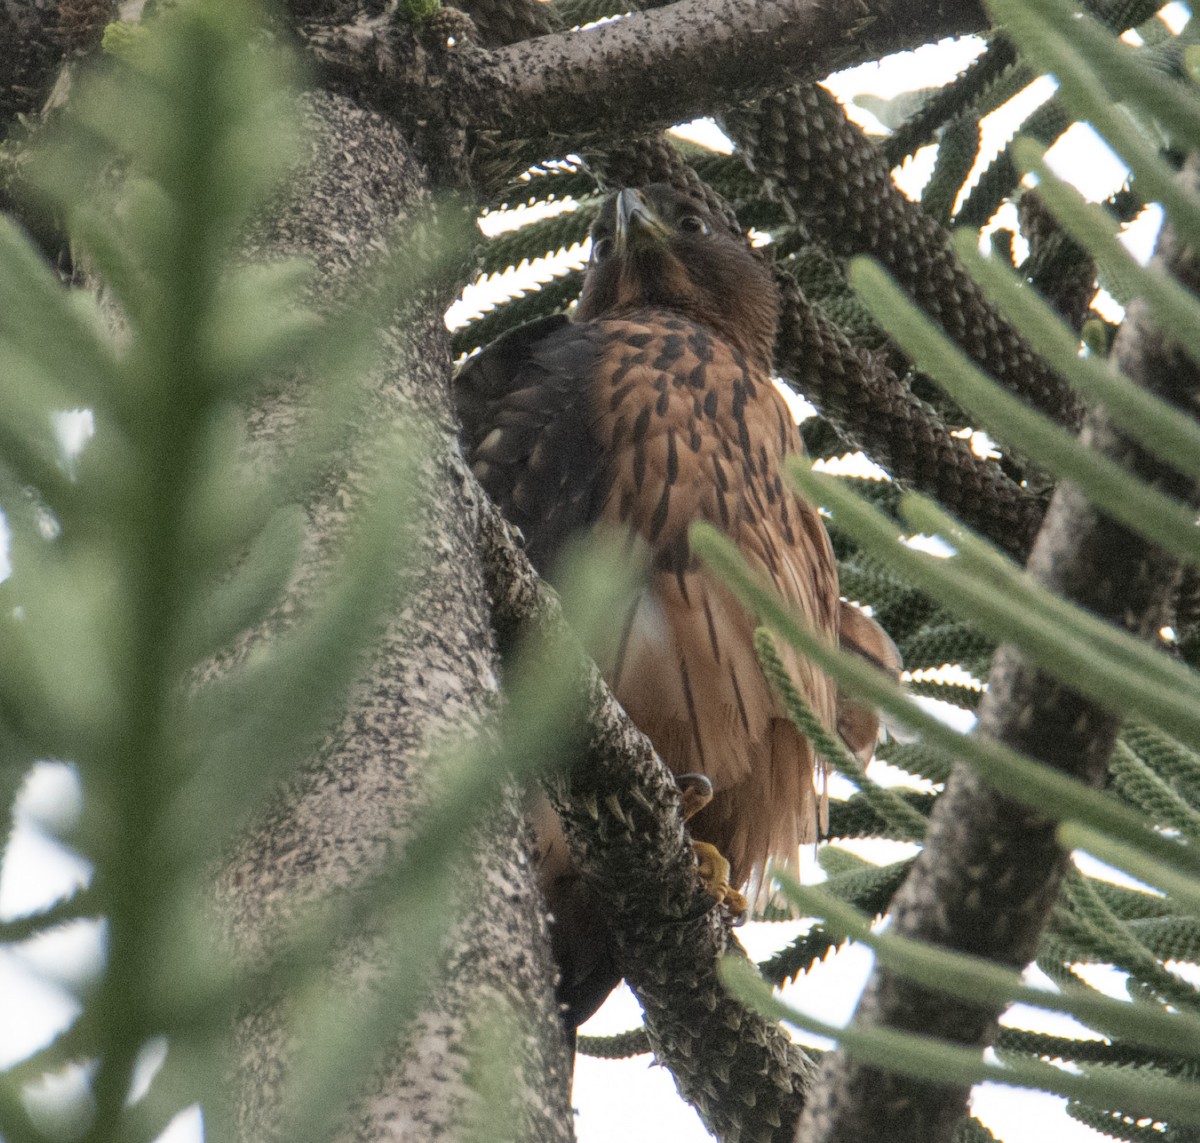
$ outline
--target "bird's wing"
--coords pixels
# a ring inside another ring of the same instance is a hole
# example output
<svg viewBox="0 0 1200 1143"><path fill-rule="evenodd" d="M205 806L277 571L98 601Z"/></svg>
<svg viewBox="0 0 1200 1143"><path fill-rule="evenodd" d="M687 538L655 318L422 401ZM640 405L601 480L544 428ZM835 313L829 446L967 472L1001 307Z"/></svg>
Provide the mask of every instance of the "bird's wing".
<svg viewBox="0 0 1200 1143"><path fill-rule="evenodd" d="M464 363L453 382L465 454L477 478L508 520L522 529L530 558L541 574L553 580L554 564L570 536L593 522L608 485L608 464L591 431L588 386L598 367L599 351L594 326L576 325L560 314L513 329ZM560 976L556 992L569 1034L593 1013L619 981L603 911L597 906L591 886L580 877L570 859L560 820L543 793L534 795L530 816L537 842L538 881L553 918L549 937Z"/></svg>
<svg viewBox="0 0 1200 1143"><path fill-rule="evenodd" d="M842 649L852 651L888 675L897 678L902 667L902 657L894 642L877 622L853 604L844 602L840 606L839 640ZM837 729L844 743L865 763L869 761L879 740L880 716L876 709L839 692L837 700Z"/></svg>
<svg viewBox="0 0 1200 1143"><path fill-rule="evenodd" d="M605 915L591 885L580 876L571 860L561 820L544 792L536 790L530 795L529 816L537 843L536 857L538 877L545 903L554 920L550 928L551 947L559 974L557 993L564 1021L569 1029L574 1029L591 1017L621 980Z"/></svg>
<svg viewBox="0 0 1200 1143"><path fill-rule="evenodd" d="M791 723L758 665L752 639L756 621L692 555L686 534L691 522L704 519L724 532L812 626L846 645L890 668L895 647L862 611L839 604L836 565L820 516L785 485L781 468L787 455L801 447L792 417L766 377L750 369L740 354L702 328L668 313L574 324L560 316L520 326L466 362L456 378L455 391L468 460L490 496L524 533L534 566L553 579L554 562L572 533L594 526L636 541L652 570L646 587L619 622L609 657L599 664L624 707L675 773L702 772L714 782L716 797L691 823L696 837L715 843L733 863L735 883L816 836L815 755L810 745ZM851 748L868 756L878 730L874 712L837 696L833 684L801 655L779 648L795 688L827 727L840 731Z"/></svg>
<svg viewBox="0 0 1200 1143"><path fill-rule="evenodd" d="M589 324L574 325L563 315L555 315L515 328L466 361L455 378L454 391L466 457L479 481L510 522L522 529L531 560L542 575L549 576L567 538L593 521L608 484L606 459L589 428L587 381L595 372L601 351L596 332Z"/></svg>

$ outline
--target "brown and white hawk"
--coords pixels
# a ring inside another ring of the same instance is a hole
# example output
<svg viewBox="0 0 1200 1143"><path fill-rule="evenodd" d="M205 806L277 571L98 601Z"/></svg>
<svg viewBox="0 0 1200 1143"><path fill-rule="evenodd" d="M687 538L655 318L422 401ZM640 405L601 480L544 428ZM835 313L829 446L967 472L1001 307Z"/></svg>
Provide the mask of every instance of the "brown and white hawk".
<svg viewBox="0 0 1200 1143"><path fill-rule="evenodd" d="M780 300L769 268L725 218L669 185L655 185L612 195L593 226L591 259L575 314L542 319L509 332L465 363L455 382L464 446L474 473L510 521L522 528L533 565L553 583L556 560L574 534L597 529L632 542L648 569L635 603L623 617L611 657L599 665L619 701L675 775L702 773L712 782L713 800L688 821L693 838L714 845L729 860L733 887L761 877L768 859L793 861L799 846L817 838L818 797L814 782L824 765L786 715L757 662L753 641L756 621L689 549L688 525L701 519L722 530L813 627L893 671L899 660L891 641L867 615L840 600L835 559L818 511L792 491L783 473L785 458L803 449L794 419L770 379ZM544 803L535 815L543 853L543 885L553 914L568 1022L573 1026L598 1006L619 975L605 956L603 926L590 911L588 892L573 873L552 812ZM801 656L782 649L792 681L819 719L865 759L873 750L879 725L872 712L839 700L834 683Z"/></svg>

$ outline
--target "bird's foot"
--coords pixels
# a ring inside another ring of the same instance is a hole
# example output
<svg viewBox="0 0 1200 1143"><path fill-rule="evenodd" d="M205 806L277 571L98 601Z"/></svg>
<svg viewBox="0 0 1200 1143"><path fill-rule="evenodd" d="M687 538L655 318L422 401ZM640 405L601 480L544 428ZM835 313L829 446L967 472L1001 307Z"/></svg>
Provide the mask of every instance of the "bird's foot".
<svg viewBox="0 0 1200 1143"><path fill-rule="evenodd" d="M681 812L684 822L688 820L711 802L714 796L712 782L704 775L697 772L675 776L674 780L681 794Z"/></svg>
<svg viewBox="0 0 1200 1143"><path fill-rule="evenodd" d="M737 919L748 911L748 902L744 895L729 883L730 863L718 849L709 843L693 841L701 878L708 892ZM682 816L686 822L713 800L713 788L711 780L699 772L675 776L676 784L680 791Z"/></svg>
<svg viewBox="0 0 1200 1143"><path fill-rule="evenodd" d="M707 891L735 917L741 917L748 910L748 902L745 896L729 884L730 864L715 846L705 842L692 842L696 854L700 875Z"/></svg>

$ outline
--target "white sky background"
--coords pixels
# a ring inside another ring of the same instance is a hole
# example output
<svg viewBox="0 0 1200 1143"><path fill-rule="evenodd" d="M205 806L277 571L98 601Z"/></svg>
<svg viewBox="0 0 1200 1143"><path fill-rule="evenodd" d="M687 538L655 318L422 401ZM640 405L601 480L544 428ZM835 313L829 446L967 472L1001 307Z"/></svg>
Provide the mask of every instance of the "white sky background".
<svg viewBox="0 0 1200 1143"><path fill-rule="evenodd" d="M24 1057L67 1027L79 1011L71 993L95 976L103 960L103 928L80 922L16 948L0 948L0 1068ZM576 1067L575 1098L579 1143L661 1143L699 1143L710 1138L693 1111L678 1098L669 1074L643 1057L617 1062L580 1057ZM41 909L88 880L88 866L53 840L56 833L69 827L79 810L79 788L69 766L40 763L26 786L13 839L0 870L0 917L10 918ZM859 92L889 97L914 88L942 84L963 69L981 51L981 41L968 39L934 45L832 77L827 84L868 131L881 131L873 115L851 105ZM1006 1143L1089 1143L1106 1138L1068 1119L1059 1098L986 1085L973 1094L973 1111ZM842 1025L850 1018L871 965L870 951L854 945L817 966L782 992L787 1001L828 1023ZM1050 152L1051 165L1095 201L1109 196L1124 182L1125 168L1088 128L1076 126ZM586 243L551 259L474 284L447 315L448 322L457 326L498 298L585 262ZM1017 121L1050 95L1054 85L1043 79L983 122L980 171L1009 139ZM596 1035L624 1031L640 1024L640 1011L632 995L623 986L583 1030ZM803 932L804 924L747 924L738 933L751 955L760 960ZM1005 1023L1065 1035L1090 1035L1071 1019L1021 1007L1008 1012ZM896 174L898 184L914 198L931 173L936 147L925 147ZM1161 216L1153 207L1127 229L1126 243L1143 259L1150 255ZM838 842L841 846L882 865L915 850L900 843ZM182 1114L161 1138L169 1143L195 1143L202 1135L199 1113L192 1109ZM66 414L61 427L65 445L85 440L91 428L87 414ZM1124 996L1121 975L1109 970L1086 970L1089 981L1115 996ZM729 147L712 125L701 122L679 132L708 146ZM493 232L542 214L523 210L483 219L483 229ZM871 775L885 784L908 781L907 775L876 762ZM0 515L0 579L7 575L7 535ZM1163 13L1177 27L1187 18L1187 8L1176 2ZM809 853L804 855L806 881L824 877ZM66 1079L60 1092L79 1091L80 1077ZM847 796L850 786L835 778L834 795ZM62 1093L45 1092L38 1102L62 1100ZM1016 229L1014 211L997 222ZM1034 969L1029 980L1048 984ZM145 1078L157 1065L148 1058Z"/></svg>

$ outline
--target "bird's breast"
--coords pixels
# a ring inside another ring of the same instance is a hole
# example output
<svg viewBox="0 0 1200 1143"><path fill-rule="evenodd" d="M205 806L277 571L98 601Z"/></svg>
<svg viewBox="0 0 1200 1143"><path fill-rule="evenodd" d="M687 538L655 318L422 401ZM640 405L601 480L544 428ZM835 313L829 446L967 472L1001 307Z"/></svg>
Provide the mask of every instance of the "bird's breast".
<svg viewBox="0 0 1200 1143"><path fill-rule="evenodd" d="M712 332L667 310L593 322L602 337L599 365L588 387L590 429L608 470L597 523L648 546L653 571L635 606L624 619L612 659L601 666L619 700L674 773L701 771L712 780L717 797L692 823L696 836L719 845L742 879L772 854L786 855L815 834L814 757L811 747L791 723L758 664L754 644L756 620L688 550L688 525L706 520L729 537L752 567L772 581L785 602L832 641L837 634L838 585L833 555L819 515L784 483L783 461L800 447L798 430L768 376ZM799 694L829 728L835 721L833 685L811 664L783 647L786 668Z"/></svg>
<svg viewBox="0 0 1200 1143"><path fill-rule="evenodd" d="M770 517L788 543L794 539L794 498L784 491L781 466L785 456L799 447L796 427L765 372L750 365L741 353L706 329L674 314L652 311L636 317L603 321L605 339L600 366L590 394L594 434L609 458L611 482L600 518L636 532L659 552L677 552L686 546L686 528L693 520L705 520L731 533Z"/></svg>

